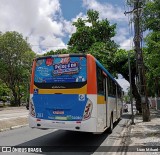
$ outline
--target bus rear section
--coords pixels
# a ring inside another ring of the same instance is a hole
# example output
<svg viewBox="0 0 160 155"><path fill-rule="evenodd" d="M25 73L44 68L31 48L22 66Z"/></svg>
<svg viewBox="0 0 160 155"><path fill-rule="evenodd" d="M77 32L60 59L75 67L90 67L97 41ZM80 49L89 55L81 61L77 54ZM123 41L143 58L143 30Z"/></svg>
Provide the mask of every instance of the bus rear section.
<svg viewBox="0 0 160 155"><path fill-rule="evenodd" d="M30 113L29 118L29 126L33 128L48 129L52 128L59 129L78 131L92 132L96 132L96 98L96 89L94 85L96 77L93 71L94 69L93 65L89 67L88 66L90 60L93 64L95 63L93 59L87 58L87 55L57 55L55 56L51 56L43 57L35 59L33 64L30 91L30 102L29 109ZM88 80L89 77L92 80Z"/></svg>

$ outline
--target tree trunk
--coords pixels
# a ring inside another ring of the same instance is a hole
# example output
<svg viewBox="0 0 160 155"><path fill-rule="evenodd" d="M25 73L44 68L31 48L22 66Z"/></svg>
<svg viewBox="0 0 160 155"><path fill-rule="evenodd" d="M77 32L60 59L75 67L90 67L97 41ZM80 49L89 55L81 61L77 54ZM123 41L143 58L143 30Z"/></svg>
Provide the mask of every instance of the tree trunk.
<svg viewBox="0 0 160 155"><path fill-rule="evenodd" d="M15 87L11 85L10 88L12 92L14 98L13 102L13 106L17 106L18 104L18 95Z"/></svg>
<svg viewBox="0 0 160 155"><path fill-rule="evenodd" d="M17 105L20 106L21 105L21 101L19 100L21 100L18 94Z"/></svg>
<svg viewBox="0 0 160 155"><path fill-rule="evenodd" d="M147 122L150 121L150 114L149 105L146 103L142 103L142 110L143 116L142 114L143 118L143 122Z"/></svg>
<svg viewBox="0 0 160 155"><path fill-rule="evenodd" d="M21 96L20 89L19 85L20 85L19 83L17 87L18 89L18 95L17 93L18 97L17 101L19 101L17 103L19 107L21 104Z"/></svg>
<svg viewBox="0 0 160 155"><path fill-rule="evenodd" d="M134 98L135 96L136 104L136 108L138 112L139 110L139 113L142 113L141 101L141 97L138 91L137 87L135 83L135 79L133 77L132 79L132 85L131 83L132 87L132 91Z"/></svg>
<svg viewBox="0 0 160 155"><path fill-rule="evenodd" d="M14 89L13 87L12 89L11 89L13 94L14 100L14 101L13 105L16 106L17 106L18 100L17 94L15 90Z"/></svg>
<svg viewBox="0 0 160 155"><path fill-rule="evenodd" d="M132 89L132 93L136 101L136 108L137 110L141 115L142 111L141 102L141 98L136 85L135 82L135 76L132 76L131 75L131 81ZM122 74L125 79L129 82L129 76L126 74ZM132 69L132 75L134 74L134 72Z"/></svg>

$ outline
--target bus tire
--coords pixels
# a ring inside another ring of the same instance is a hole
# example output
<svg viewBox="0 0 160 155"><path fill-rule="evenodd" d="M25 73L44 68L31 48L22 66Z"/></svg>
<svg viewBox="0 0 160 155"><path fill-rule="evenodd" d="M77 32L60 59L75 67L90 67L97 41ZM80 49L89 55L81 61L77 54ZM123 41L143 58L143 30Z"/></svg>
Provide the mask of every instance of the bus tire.
<svg viewBox="0 0 160 155"><path fill-rule="evenodd" d="M111 113L110 122L109 133L112 133L113 129L113 115Z"/></svg>

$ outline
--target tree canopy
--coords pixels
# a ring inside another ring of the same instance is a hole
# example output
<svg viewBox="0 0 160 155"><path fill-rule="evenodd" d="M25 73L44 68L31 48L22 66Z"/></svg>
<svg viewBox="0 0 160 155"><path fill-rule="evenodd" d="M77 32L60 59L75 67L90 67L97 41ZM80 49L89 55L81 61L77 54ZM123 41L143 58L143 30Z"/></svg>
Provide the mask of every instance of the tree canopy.
<svg viewBox="0 0 160 155"><path fill-rule="evenodd" d="M107 19L101 20L99 20L99 13L96 11L92 10L88 10L87 13L87 19L78 18L78 20L72 24L77 28L75 29L77 29L75 33L73 33L68 43L70 51L78 53L87 53L89 52L93 54L93 55L97 53L96 52L92 53L92 49L94 49L98 47L97 45L99 44L101 46L111 52L115 52L118 46L112 39L113 36L114 38L116 31L115 32L116 26L116 24L111 25Z"/></svg>
<svg viewBox="0 0 160 155"><path fill-rule="evenodd" d="M29 77L30 73L29 71L31 67L32 60L35 55L33 51L32 53L30 46L24 38L23 40L23 36L17 32L13 31L15 32L7 32L3 34L0 35L0 72L4 74L0 74L0 78L11 90L14 98L13 103L14 104L20 105L20 100L22 96L22 92L21 91L22 87L26 87L24 85L24 83L29 83Z"/></svg>
<svg viewBox="0 0 160 155"><path fill-rule="evenodd" d="M149 94L154 96L155 94L156 87L160 87L160 83L158 79L160 79L160 62L159 64L160 56L160 50L159 52L160 46L160 1L158 0L151 0L153 1L148 1L145 6L143 15L144 27L145 30L149 30L147 37L145 39L146 46L144 52L145 64L147 68L147 74L146 72L147 78L147 82L149 90ZM160 94L158 94L159 95L160 97Z"/></svg>
<svg viewBox="0 0 160 155"><path fill-rule="evenodd" d="M111 25L107 19L100 20L99 17L99 13L96 11L92 10L88 10L87 15L87 19L84 19L80 18L75 22L73 24L76 28L76 32L72 35L68 43L69 47L67 50L60 50L55 52L60 54L65 53L89 53L96 57L95 58L99 60L108 71L116 77L118 73L122 75L128 82L129 80L128 63L128 53L126 50L118 49L119 46L112 40L116 33L116 24ZM140 106L141 100L135 82L136 73L136 69L134 53L133 51L129 51L131 52L131 62L132 76L132 80L133 94L136 99L137 103L137 108L140 112L141 110L141 104ZM50 52L46 54L54 54L53 50Z"/></svg>
<svg viewBox="0 0 160 155"><path fill-rule="evenodd" d="M131 77L132 83L131 83L133 90L133 94L136 100L137 111L138 109L141 113L141 98L137 88L135 79L137 76L135 55L134 51L127 51L123 49L118 49L119 46L112 40L116 33L116 24L111 25L107 19L99 20L99 12L92 10L87 10L87 18L85 19L80 18L72 24L76 27L76 32L72 34L72 35L68 43L68 49L64 49L55 51L50 51L45 55L55 54L55 52L59 54L74 53L89 53L96 57L111 73L115 75L119 73L129 82L128 61L128 52L130 52L131 66L131 70L132 72ZM143 30L149 30L146 38L145 39L145 47L143 50L144 61L146 70L147 82L149 93L149 95L155 96L155 80L160 77L160 65L159 61L160 57L160 51L159 53L160 43L160 0L152 0L145 3L143 14L143 23L142 21L139 23L143 24ZM129 2L132 7L134 6L134 0L130 0ZM160 86L159 79L156 87ZM142 5L143 1L141 1L139 5Z"/></svg>

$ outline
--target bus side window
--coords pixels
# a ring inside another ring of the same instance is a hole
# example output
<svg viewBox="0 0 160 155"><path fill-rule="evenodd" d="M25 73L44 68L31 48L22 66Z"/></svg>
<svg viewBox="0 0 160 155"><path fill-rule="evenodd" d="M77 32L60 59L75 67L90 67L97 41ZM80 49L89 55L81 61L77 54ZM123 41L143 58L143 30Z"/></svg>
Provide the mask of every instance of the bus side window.
<svg viewBox="0 0 160 155"><path fill-rule="evenodd" d="M115 98L116 94L116 85L114 81L112 81L113 83L113 95Z"/></svg>
<svg viewBox="0 0 160 155"><path fill-rule="evenodd" d="M121 88L119 88L120 98L122 98L124 91L123 93Z"/></svg>
<svg viewBox="0 0 160 155"><path fill-rule="evenodd" d="M98 92L96 93L104 95L104 76L101 69L97 66L97 88L98 86L97 90Z"/></svg>
<svg viewBox="0 0 160 155"><path fill-rule="evenodd" d="M107 78L108 94L110 96L115 97L116 95L116 85L112 79L111 78Z"/></svg>
<svg viewBox="0 0 160 155"><path fill-rule="evenodd" d="M121 90L118 86L118 97L121 98Z"/></svg>
<svg viewBox="0 0 160 155"><path fill-rule="evenodd" d="M108 90L108 94L110 97L112 93L111 92L111 81L109 77L108 76L107 82Z"/></svg>

